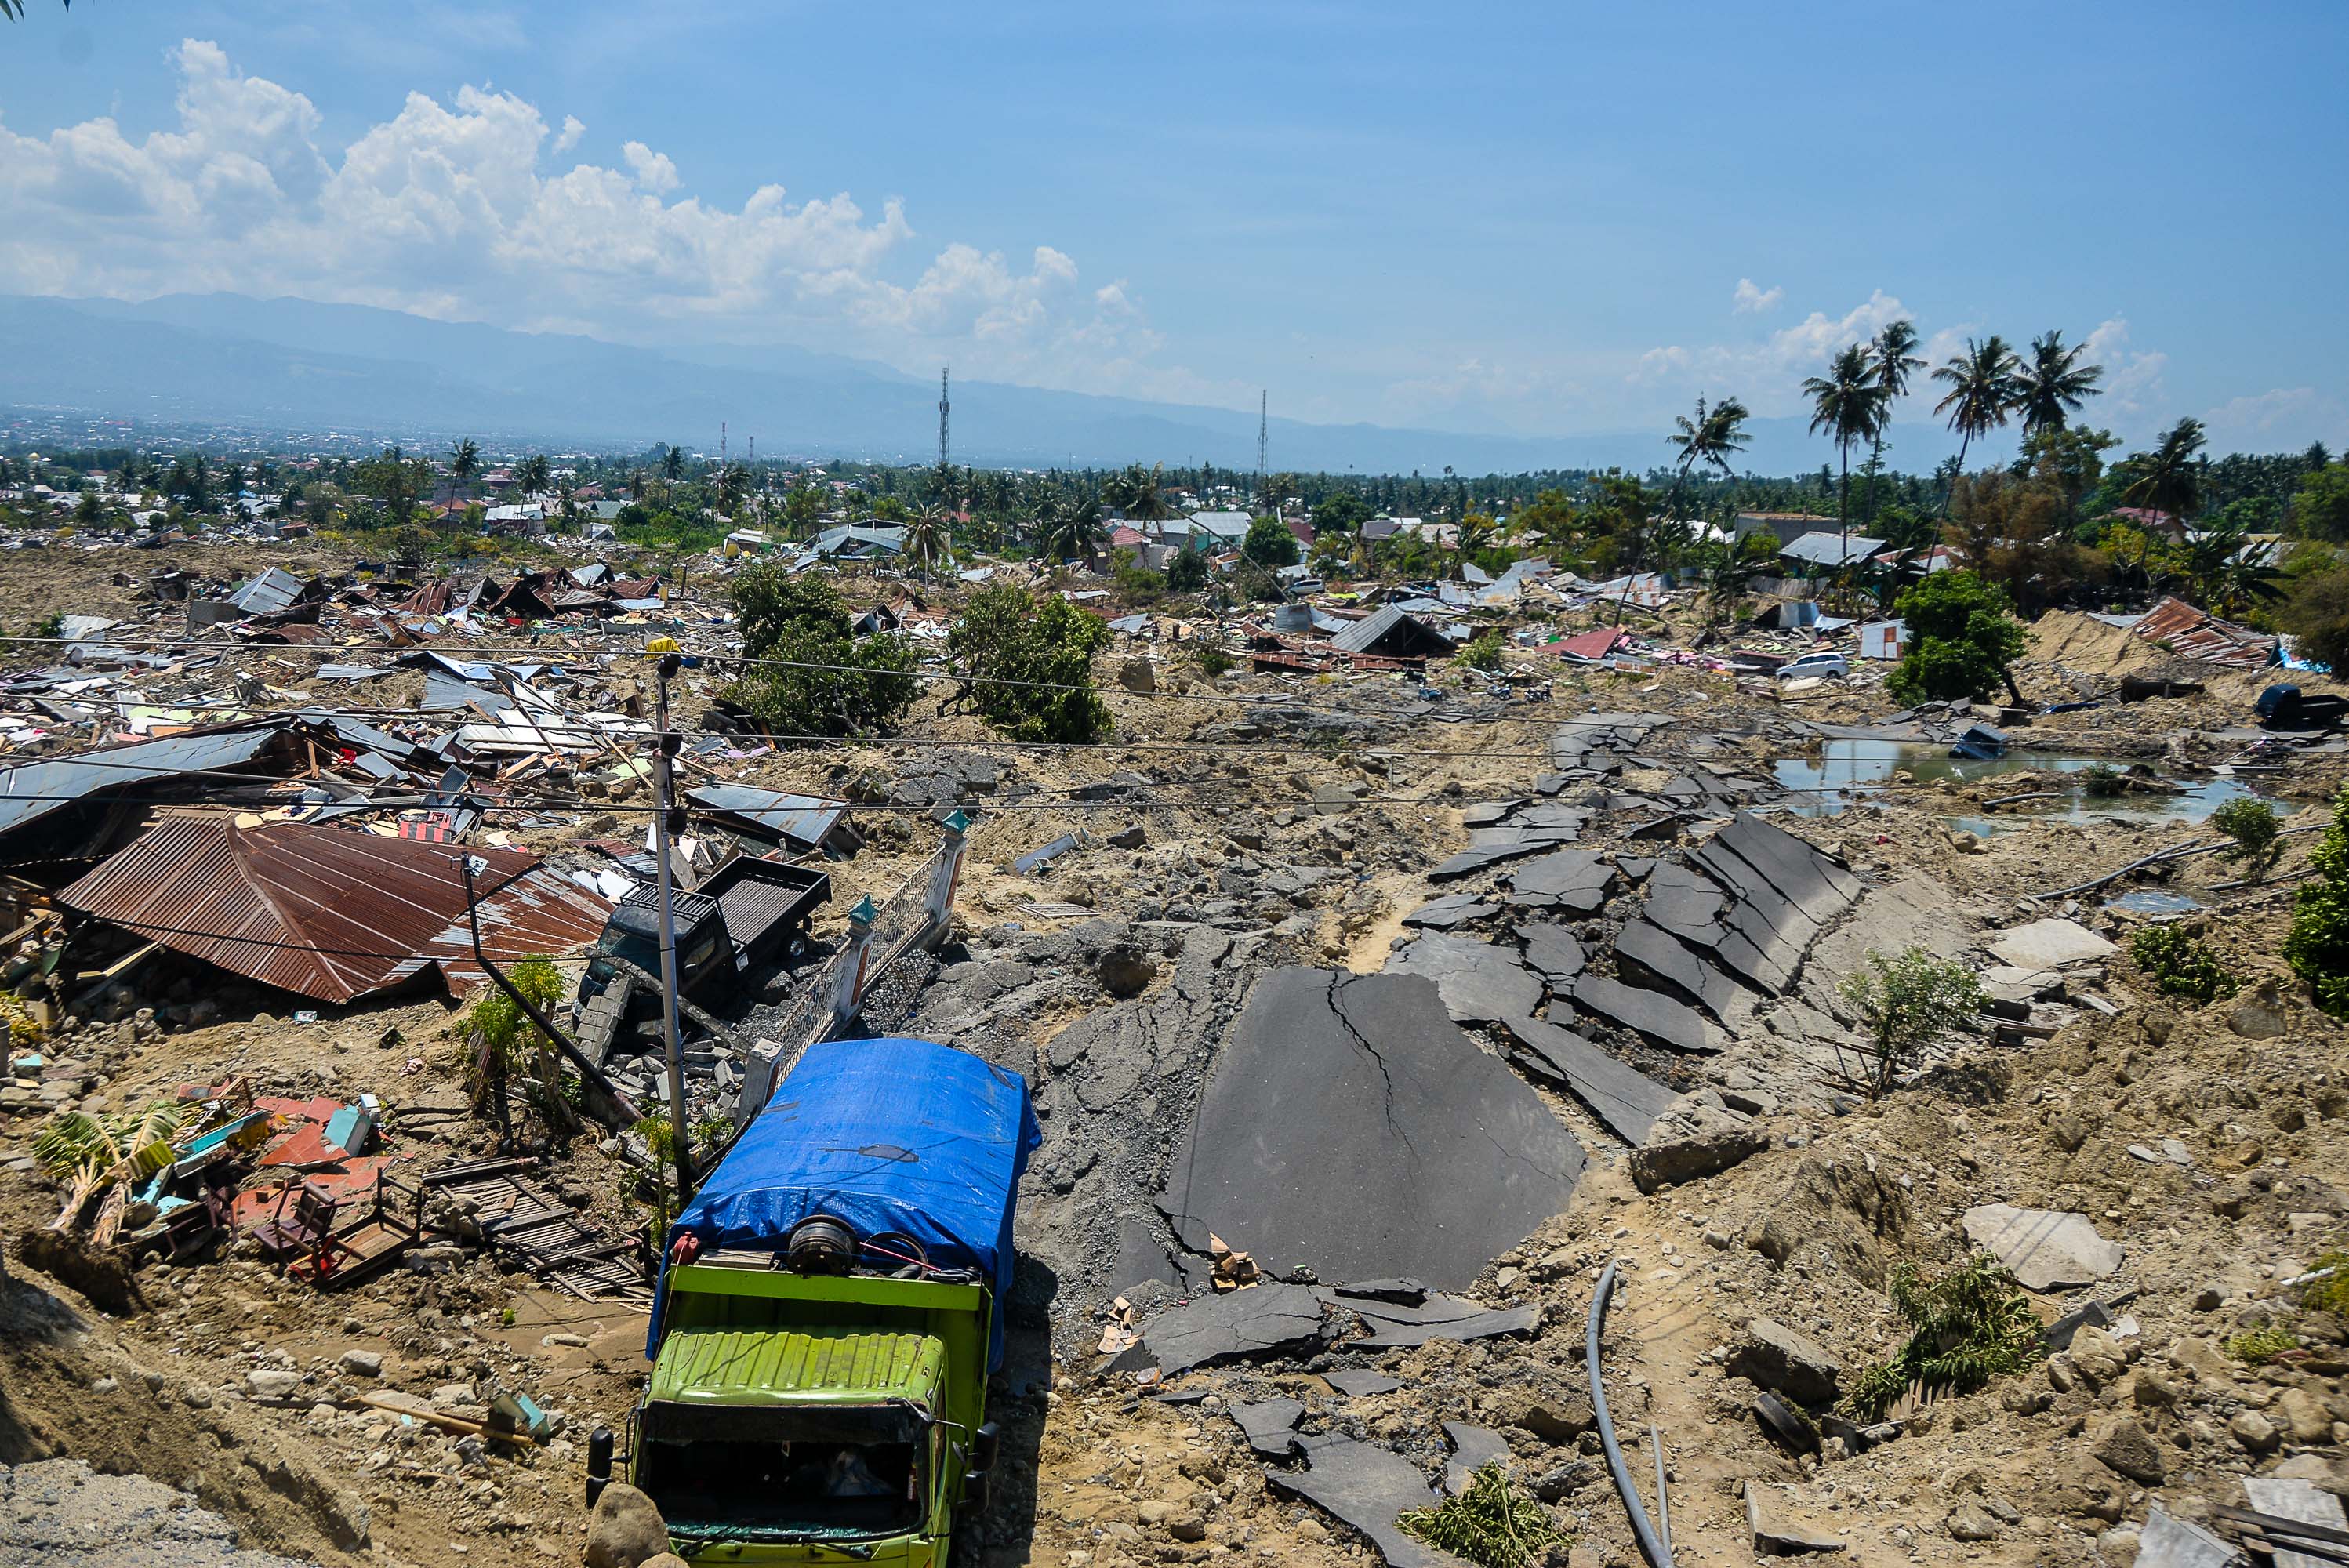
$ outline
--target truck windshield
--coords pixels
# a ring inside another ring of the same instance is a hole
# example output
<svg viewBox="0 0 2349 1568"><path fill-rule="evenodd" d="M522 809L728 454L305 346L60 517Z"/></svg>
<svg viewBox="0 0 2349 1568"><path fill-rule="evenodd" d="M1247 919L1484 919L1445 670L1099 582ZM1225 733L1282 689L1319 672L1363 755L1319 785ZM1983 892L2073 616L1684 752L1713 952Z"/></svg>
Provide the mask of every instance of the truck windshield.
<svg viewBox="0 0 2349 1568"><path fill-rule="evenodd" d="M920 1529L928 1423L901 1408L797 1412L770 1408L687 1408L656 1403L645 1409L641 1483L677 1535L715 1540L847 1539L900 1534Z"/></svg>

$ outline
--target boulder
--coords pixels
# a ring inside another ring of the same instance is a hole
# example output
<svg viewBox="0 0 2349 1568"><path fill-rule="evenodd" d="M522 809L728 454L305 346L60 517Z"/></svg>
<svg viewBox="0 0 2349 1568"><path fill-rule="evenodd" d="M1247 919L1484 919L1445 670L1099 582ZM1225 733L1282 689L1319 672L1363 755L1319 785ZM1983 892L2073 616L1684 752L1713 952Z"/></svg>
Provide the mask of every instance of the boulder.
<svg viewBox="0 0 2349 1568"><path fill-rule="evenodd" d="M2160 1449L2137 1422L2123 1418L2109 1421L2095 1437L2091 1450L2095 1458L2115 1472L2147 1486L2158 1486L2165 1479L2166 1468Z"/></svg>
<svg viewBox="0 0 2349 1568"><path fill-rule="evenodd" d="M2084 1213L2023 1209L1998 1202L1966 1210L1961 1222L1970 1241L1987 1251L2009 1268L2027 1289L2043 1292L2093 1284L2110 1276L2119 1266L2123 1256L2121 1245L2102 1236Z"/></svg>
<svg viewBox="0 0 2349 1568"><path fill-rule="evenodd" d="M1748 1524L1754 1551L1763 1555L1842 1553L1847 1543L1825 1523L1804 1517L1790 1505L1785 1488L1749 1480L1745 1484L1745 1501Z"/></svg>
<svg viewBox="0 0 2349 1568"><path fill-rule="evenodd" d="M1116 678L1120 686L1130 692L1144 695L1153 694L1157 689L1153 663L1146 657L1136 656L1126 659L1121 665Z"/></svg>
<svg viewBox="0 0 2349 1568"><path fill-rule="evenodd" d="M669 1542L664 1521L656 1504L647 1494L630 1485L616 1482L605 1488L591 1514L585 1554L586 1568L640 1568L668 1553Z"/></svg>
<svg viewBox="0 0 2349 1568"><path fill-rule="evenodd" d="M1661 1188L1720 1173L1768 1149L1771 1141L1768 1133L1748 1128L1720 1129L1685 1138L1651 1142L1632 1152L1630 1161L1631 1177L1640 1191L1651 1194Z"/></svg>
<svg viewBox="0 0 2349 1568"><path fill-rule="evenodd" d="M1733 1348L1725 1366L1727 1372L1808 1405L1831 1403L1837 1396L1841 1365L1832 1353L1806 1336L1768 1318L1756 1318L1748 1323L1744 1335Z"/></svg>

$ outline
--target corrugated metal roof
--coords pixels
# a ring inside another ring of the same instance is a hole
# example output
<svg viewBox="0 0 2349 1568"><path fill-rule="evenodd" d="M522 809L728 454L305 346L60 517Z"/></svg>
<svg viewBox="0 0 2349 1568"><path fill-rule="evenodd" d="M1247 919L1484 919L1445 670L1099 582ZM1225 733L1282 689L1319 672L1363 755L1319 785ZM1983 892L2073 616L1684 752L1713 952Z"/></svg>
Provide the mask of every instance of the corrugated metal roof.
<svg viewBox="0 0 2349 1568"><path fill-rule="evenodd" d="M2279 645L2276 637L2218 618L2176 596L2165 596L2132 626L2133 634L2148 641L2165 643L2181 655L2204 661L2252 669L2264 668L2279 660Z"/></svg>
<svg viewBox="0 0 2349 1568"><path fill-rule="evenodd" d="M838 825L847 809L844 803L730 783L715 783L687 789L688 802L709 810L746 819L793 843L811 849L819 848Z"/></svg>
<svg viewBox="0 0 2349 1568"><path fill-rule="evenodd" d="M158 740L83 753L67 758L30 763L0 771L0 833L10 832L89 797L160 779L219 770L234 770L250 765L285 729L282 718L195 731Z"/></svg>
<svg viewBox="0 0 2349 1568"><path fill-rule="evenodd" d="M945 1351L940 1339L909 1334L809 1334L780 1330L678 1326L665 1338L655 1368L648 1398L657 1402L738 1405L803 1403L811 1399L876 1404L898 1399L924 1404L932 1398Z"/></svg>
<svg viewBox="0 0 2349 1568"><path fill-rule="evenodd" d="M486 979L472 964L461 857L476 853L491 867L477 882L483 950L500 964L570 952L600 934L611 906L520 851L468 850L293 822L243 830L224 815L170 817L58 896L58 903L263 983L337 1004L395 986L437 963L450 991L462 995Z"/></svg>
<svg viewBox="0 0 2349 1568"><path fill-rule="evenodd" d="M1858 536L1841 537L1831 531L1822 531L1806 534L1784 544L1778 553L1808 563L1838 567L1871 556L1886 548L1886 541Z"/></svg>
<svg viewBox="0 0 2349 1568"><path fill-rule="evenodd" d="M233 589L227 597L228 603L252 614L261 614L288 608L302 599L310 585L283 570L273 566L257 577Z"/></svg>

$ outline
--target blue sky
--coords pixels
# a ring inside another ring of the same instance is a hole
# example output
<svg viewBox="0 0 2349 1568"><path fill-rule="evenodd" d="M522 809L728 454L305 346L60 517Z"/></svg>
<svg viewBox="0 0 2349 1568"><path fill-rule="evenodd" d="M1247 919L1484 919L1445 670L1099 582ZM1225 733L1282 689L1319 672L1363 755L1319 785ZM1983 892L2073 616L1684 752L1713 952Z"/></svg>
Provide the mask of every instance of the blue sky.
<svg viewBox="0 0 2349 1568"><path fill-rule="evenodd" d="M340 300L624 341L789 344L974 377L1242 407L1264 387L1287 416L1537 435L1654 428L1702 392L1791 414L1800 380L1839 344L1904 313L1940 356L1971 333L2092 338L2112 389L2091 412L2135 442L2183 413L2206 418L2220 447L2348 446L2349 8L2333 0L2212 10L2206 5L741 5L193 4L37 1L0 35L0 292L127 296L215 289Z"/></svg>

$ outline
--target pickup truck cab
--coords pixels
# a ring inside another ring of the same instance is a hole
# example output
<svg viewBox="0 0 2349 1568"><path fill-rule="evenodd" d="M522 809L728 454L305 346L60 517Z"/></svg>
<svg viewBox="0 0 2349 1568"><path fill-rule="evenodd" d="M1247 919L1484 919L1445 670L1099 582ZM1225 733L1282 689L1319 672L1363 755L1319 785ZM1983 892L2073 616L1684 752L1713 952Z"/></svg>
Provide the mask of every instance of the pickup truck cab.
<svg viewBox="0 0 2349 1568"><path fill-rule="evenodd" d="M667 1233L647 1348L654 1369L630 1422L626 1476L660 1508L675 1552L696 1563L860 1563L931 1568L946 1563L957 1516L984 1508L996 1439L985 1412L988 1380L1003 1360L1001 1305L1012 1278L1014 1197L1028 1155L1040 1140L1024 1078L967 1053L912 1038L820 1042L803 1054ZM601 1434L590 1443L590 1500L611 1476L610 1439Z"/></svg>
<svg viewBox="0 0 2349 1568"><path fill-rule="evenodd" d="M1816 652L1800 655L1779 668L1775 673L1777 680L1785 681L1806 678L1824 678L1845 679L1849 676L1848 662L1844 655L1832 652Z"/></svg>
<svg viewBox="0 0 2349 1568"><path fill-rule="evenodd" d="M2276 684L2266 688L2256 701L2255 712L2263 728L2288 731L2313 731L2333 727L2349 717L2349 700L2336 696L2309 694L2294 684Z"/></svg>

